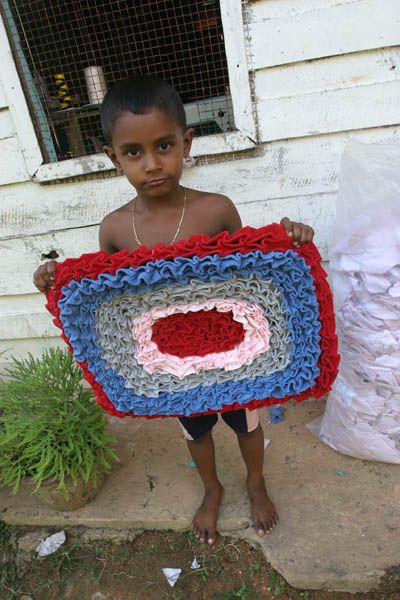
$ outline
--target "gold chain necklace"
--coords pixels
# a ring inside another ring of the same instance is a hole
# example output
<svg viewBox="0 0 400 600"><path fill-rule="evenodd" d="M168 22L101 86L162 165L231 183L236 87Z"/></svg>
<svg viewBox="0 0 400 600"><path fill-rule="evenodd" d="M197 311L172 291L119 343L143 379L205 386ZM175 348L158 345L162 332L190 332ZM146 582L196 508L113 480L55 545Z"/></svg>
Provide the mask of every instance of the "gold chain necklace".
<svg viewBox="0 0 400 600"><path fill-rule="evenodd" d="M174 236L170 244L174 244L180 232L186 208L187 198L187 191L184 187L184 197L182 213L179 222L178 227ZM133 211L132 222L134 237L138 247L144 244L139 240L136 229L135 224L135 214L136 198L133 205Z"/></svg>

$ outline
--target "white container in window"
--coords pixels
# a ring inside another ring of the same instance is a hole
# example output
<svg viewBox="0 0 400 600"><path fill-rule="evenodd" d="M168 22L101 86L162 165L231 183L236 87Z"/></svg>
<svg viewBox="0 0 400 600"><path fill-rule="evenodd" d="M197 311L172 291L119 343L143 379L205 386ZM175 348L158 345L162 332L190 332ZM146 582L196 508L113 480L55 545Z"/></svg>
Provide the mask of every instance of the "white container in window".
<svg viewBox="0 0 400 600"><path fill-rule="evenodd" d="M102 67L100 66L90 66L86 68L85 67L84 72L88 95L90 104L99 104L103 101L105 96L107 92L107 87Z"/></svg>

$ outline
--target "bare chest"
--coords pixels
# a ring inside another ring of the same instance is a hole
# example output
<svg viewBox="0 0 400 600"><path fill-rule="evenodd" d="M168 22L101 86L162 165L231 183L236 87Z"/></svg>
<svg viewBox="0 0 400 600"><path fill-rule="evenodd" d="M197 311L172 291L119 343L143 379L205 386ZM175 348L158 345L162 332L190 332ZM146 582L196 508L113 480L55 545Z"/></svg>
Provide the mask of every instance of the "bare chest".
<svg viewBox="0 0 400 600"><path fill-rule="evenodd" d="M133 212L128 211L122 215L119 224L113 243L118 250L125 249L132 251L138 247L137 239L141 244L150 248L159 243L170 245L176 237L175 241L186 239L194 235L204 234L211 237L219 233L223 230L221 223L215 222L211 215L205 215L196 210L191 210L189 206L182 218L182 213L178 213L149 218L140 215L136 215L133 221Z"/></svg>

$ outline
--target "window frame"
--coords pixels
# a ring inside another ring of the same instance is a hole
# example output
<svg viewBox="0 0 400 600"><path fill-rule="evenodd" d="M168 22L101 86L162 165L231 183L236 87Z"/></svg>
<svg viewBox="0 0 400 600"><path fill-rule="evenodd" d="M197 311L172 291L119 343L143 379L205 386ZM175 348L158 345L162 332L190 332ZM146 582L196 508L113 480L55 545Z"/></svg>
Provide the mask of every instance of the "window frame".
<svg viewBox="0 0 400 600"><path fill-rule="evenodd" d="M228 69L229 83L234 115L235 131L198 137L193 140L192 154L197 157L231 153L254 148L257 140L247 58L242 8L242 0L219 0L224 36L225 49ZM44 164L44 158L38 140L8 39L3 20L0 15L0 60L3 67L2 83L14 124L16 133L25 161L28 174L35 182L43 183L115 169L114 165L106 155L96 154Z"/></svg>

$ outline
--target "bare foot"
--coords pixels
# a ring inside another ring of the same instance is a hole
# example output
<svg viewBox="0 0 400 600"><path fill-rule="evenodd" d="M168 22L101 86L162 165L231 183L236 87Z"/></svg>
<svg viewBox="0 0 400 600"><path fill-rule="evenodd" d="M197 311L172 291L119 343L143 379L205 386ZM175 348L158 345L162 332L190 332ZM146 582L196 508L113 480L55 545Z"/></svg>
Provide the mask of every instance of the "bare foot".
<svg viewBox="0 0 400 600"><path fill-rule="evenodd" d="M223 498L224 492L224 488L218 482L216 486L206 490L203 501L195 515L192 522L192 530L195 536L201 541L206 541L211 545L215 543L216 537L216 525L218 516L219 508Z"/></svg>
<svg viewBox="0 0 400 600"><path fill-rule="evenodd" d="M266 490L264 478L262 476L252 480L248 478L246 483L252 511L254 529L261 538L268 533L274 528L278 521L278 516L274 505L268 495Z"/></svg>

